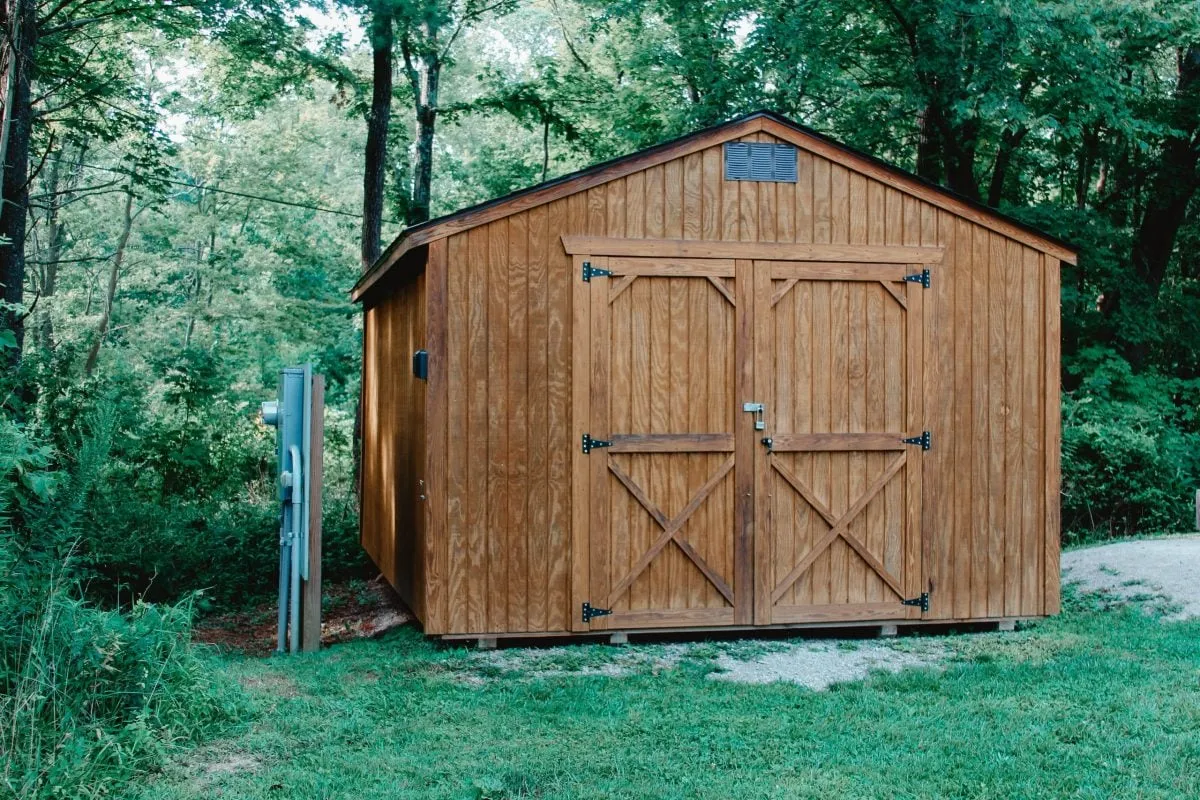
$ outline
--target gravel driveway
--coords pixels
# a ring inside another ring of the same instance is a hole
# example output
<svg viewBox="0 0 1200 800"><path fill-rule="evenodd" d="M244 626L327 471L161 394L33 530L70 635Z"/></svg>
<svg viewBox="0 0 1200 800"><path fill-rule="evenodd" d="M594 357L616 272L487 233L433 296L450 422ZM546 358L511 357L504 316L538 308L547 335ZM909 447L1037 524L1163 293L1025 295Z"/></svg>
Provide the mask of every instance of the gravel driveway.
<svg viewBox="0 0 1200 800"><path fill-rule="evenodd" d="M1161 594L1181 608L1172 618L1179 619L1200 616L1200 533L1166 538L1127 541L1064 552L1062 558L1064 582L1077 581L1089 590L1110 592L1120 597L1132 597L1149 593Z"/></svg>

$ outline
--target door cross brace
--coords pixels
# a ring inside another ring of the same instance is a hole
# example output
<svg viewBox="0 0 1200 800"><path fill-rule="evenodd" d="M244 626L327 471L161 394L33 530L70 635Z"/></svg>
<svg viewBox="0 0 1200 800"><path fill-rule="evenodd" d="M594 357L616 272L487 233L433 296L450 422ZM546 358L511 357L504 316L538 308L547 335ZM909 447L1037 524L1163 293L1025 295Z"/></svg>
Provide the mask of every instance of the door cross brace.
<svg viewBox="0 0 1200 800"><path fill-rule="evenodd" d="M840 518L835 518L826 506L818 500L811 490L773 458L772 466L831 527L829 531L817 541L807 555L785 576L772 593L772 604L776 604L788 589L836 539L841 538L878 574L897 595L903 596L903 590L899 582L886 568L849 530L849 525L906 463L906 453L902 450L892 460L884 471Z"/></svg>
<svg viewBox="0 0 1200 800"><path fill-rule="evenodd" d="M732 454L722 464L714 474L697 492L677 516L670 519L649 499L638 485L618 466L610 461L609 468L613 474L650 515L663 531L648 550L640 557L631 570L610 592L606 605L611 608L623 592L631 586L658 554L672 540L730 604L735 604L733 591L724 580L680 534L683 525L733 468L734 460Z"/></svg>

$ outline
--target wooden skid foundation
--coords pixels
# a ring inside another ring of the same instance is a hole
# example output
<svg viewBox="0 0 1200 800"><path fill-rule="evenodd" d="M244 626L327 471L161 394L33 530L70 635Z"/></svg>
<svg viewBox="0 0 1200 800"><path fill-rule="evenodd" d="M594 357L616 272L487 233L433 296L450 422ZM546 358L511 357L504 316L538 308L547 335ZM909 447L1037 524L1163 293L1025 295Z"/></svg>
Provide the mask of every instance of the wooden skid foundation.
<svg viewBox="0 0 1200 800"><path fill-rule="evenodd" d="M906 631L934 628L954 629L968 627L974 631L1014 631L1017 623L1037 619L1030 617L1001 618L946 620L900 620L881 625L858 622L831 623L827 622L785 624L766 626L723 626L704 628L689 627L669 628L645 628L583 633L562 631L552 632L511 633L482 636L477 634L449 634L433 637L449 644L472 642L480 649L494 649L501 642L528 642L546 646L565 643L607 641L611 644L628 644L633 636L648 642L668 636L702 639L709 635L728 637L744 634L748 638L763 634L777 634L789 632L814 632L829 631L831 638L851 638L863 634L890 637L902 635Z"/></svg>

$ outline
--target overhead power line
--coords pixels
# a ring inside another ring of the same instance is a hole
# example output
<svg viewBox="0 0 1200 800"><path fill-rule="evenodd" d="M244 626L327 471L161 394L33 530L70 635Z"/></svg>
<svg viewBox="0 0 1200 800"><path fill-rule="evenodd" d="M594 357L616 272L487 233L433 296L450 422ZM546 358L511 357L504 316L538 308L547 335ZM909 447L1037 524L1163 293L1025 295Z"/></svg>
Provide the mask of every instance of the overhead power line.
<svg viewBox="0 0 1200 800"><path fill-rule="evenodd" d="M157 178L164 183L194 189L218 193L280 205L360 219L363 215L352 212L277 198L273 198L242 191L200 185L186 181L164 178ZM127 170L82 162L66 161L55 159L46 159L71 166L77 166L131 177L135 177L134 173ZM394 220L383 220L393 224Z"/></svg>

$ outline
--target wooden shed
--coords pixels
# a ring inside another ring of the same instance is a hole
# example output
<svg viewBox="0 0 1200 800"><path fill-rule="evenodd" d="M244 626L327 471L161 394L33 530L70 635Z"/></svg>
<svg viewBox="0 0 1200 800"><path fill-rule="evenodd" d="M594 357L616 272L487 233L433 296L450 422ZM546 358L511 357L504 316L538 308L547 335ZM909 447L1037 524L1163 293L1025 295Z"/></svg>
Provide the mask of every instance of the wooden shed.
<svg viewBox="0 0 1200 800"><path fill-rule="evenodd" d="M607 631L1007 620L1053 614L1059 610L1059 263L1074 263L1075 251L1064 243L771 113L761 112L407 229L353 288L365 309L361 542L430 634L452 637L532 636Z"/></svg>

